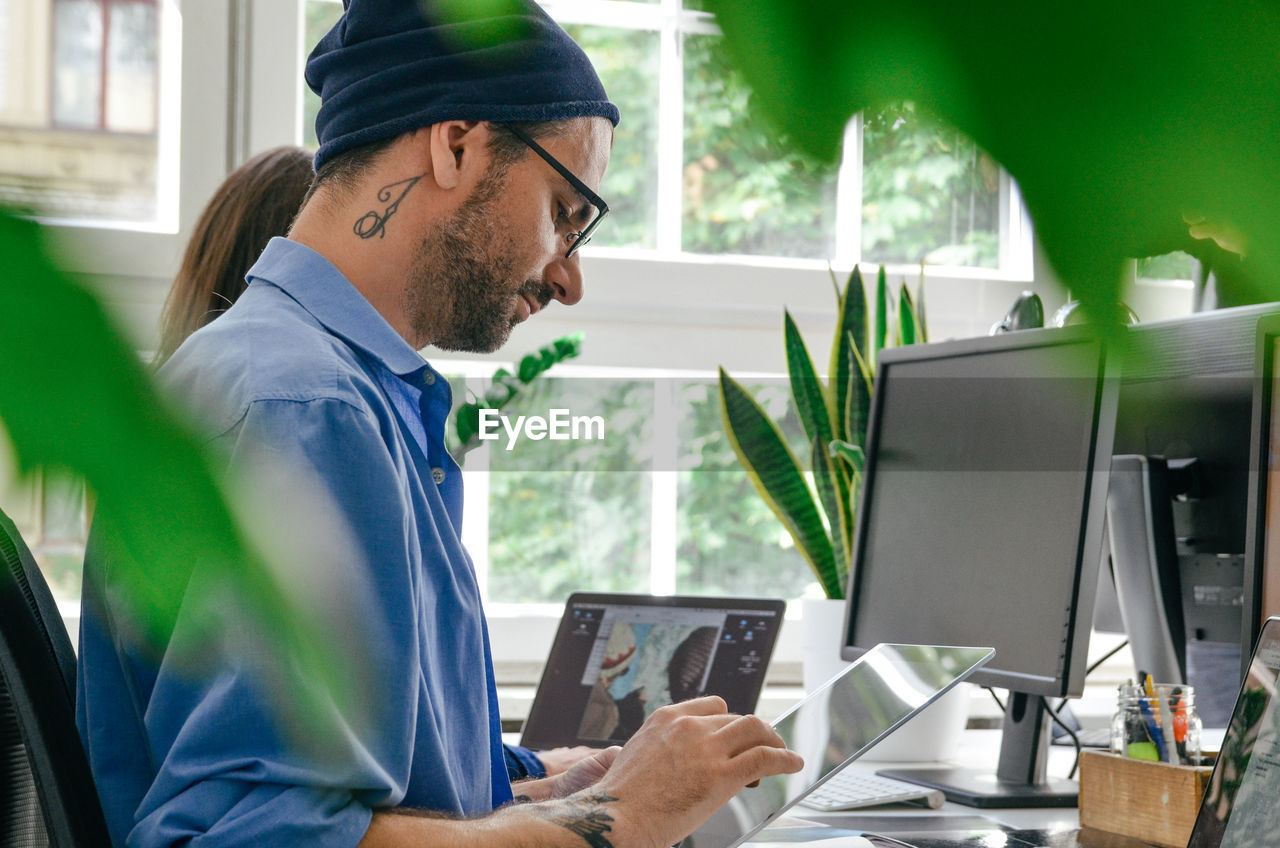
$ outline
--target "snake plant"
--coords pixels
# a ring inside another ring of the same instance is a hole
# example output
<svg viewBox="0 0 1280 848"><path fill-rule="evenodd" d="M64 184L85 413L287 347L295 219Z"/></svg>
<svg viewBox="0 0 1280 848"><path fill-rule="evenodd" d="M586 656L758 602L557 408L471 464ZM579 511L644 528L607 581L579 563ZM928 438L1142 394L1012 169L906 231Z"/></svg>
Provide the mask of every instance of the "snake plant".
<svg viewBox="0 0 1280 848"><path fill-rule="evenodd" d="M860 271L855 267L842 293L836 283L837 317L826 382L820 376L792 316L784 310L784 340L791 393L810 448L805 457L796 457L777 426L750 393L721 368L719 374L722 419L731 446L757 491L780 519L813 570L827 598L842 598L847 580L876 357L886 345L927 342L923 305L923 276L917 303L904 282L898 293L896 326L891 338L889 330L888 288L883 265L877 275L874 321L870 328L866 294Z"/></svg>

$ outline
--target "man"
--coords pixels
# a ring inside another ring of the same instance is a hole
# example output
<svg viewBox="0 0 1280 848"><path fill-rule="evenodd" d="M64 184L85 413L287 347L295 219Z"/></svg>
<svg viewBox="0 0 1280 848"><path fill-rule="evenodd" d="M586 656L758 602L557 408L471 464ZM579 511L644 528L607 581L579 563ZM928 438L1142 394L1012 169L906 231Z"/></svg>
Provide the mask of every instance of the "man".
<svg viewBox="0 0 1280 848"><path fill-rule="evenodd" d="M250 287L231 310L180 346L161 373L199 413L235 465L247 466L266 451L302 463L334 500L359 550L343 576L368 632L335 632L334 640L366 640L367 700L378 706L376 722L345 712L339 698L311 719L327 729L298 744L269 694L271 686L314 687L290 662L271 665L218 629L217 615L188 608L205 574L197 563L169 644L203 648L198 675L141 652L114 623L112 598L128 588L92 546L87 558L77 718L116 846L446 845L665 846L683 837L745 785L769 774L798 771L802 763L762 721L726 714L722 700L705 698L659 710L623 749L606 750L553 778L521 782L516 800L506 776L487 633L471 564L460 544L461 475L443 447L444 422L451 403L447 383L415 352L425 346L488 352L503 344L512 328L555 300L570 306L583 296L578 250L606 209L598 195L618 115L582 51L532 2L503 19L445 21L407 0L350 0L343 17L308 60L307 80L321 95L316 182L288 238L273 240L249 274Z"/></svg>

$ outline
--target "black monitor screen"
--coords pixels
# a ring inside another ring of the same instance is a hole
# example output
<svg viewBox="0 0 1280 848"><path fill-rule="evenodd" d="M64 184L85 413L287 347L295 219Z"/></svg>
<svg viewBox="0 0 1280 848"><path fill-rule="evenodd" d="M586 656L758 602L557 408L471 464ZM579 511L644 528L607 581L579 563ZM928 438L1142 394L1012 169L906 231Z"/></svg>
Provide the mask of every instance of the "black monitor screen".
<svg viewBox="0 0 1280 848"><path fill-rule="evenodd" d="M1009 689L997 777L965 771L896 772L892 775L942 789L950 800L977 806L1059 806L1075 804L1075 784L1045 778L1047 731L1044 696L1081 692L1099 568L1118 386L1108 376L1103 345L1085 329L1071 328L1020 332L989 338L894 349L881 356L874 390L848 597L844 656L852 657L880 642L992 646L997 651L991 662L972 677L975 682Z"/></svg>
<svg viewBox="0 0 1280 848"><path fill-rule="evenodd" d="M1098 458L1105 476L1110 456L1110 423L1103 419L1102 345L1081 333L1050 330L1009 336L900 349L883 357L877 380L851 587L850 648L867 648L879 642L992 645L997 655L979 677L990 683L1048 696L1081 686L1083 673L1072 673L1071 662L1083 663L1101 545L1102 494L1097 491Z"/></svg>

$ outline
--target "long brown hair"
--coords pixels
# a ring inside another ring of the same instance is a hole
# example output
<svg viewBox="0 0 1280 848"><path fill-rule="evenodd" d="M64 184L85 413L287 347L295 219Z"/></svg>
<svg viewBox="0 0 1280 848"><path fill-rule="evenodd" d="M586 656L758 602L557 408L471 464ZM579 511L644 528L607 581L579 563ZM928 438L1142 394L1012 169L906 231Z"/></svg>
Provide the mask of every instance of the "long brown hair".
<svg viewBox="0 0 1280 848"><path fill-rule="evenodd" d="M272 237L286 235L313 179L312 154L300 147L284 146L260 153L235 170L215 192L196 224L162 314L160 342L155 363L162 364L190 334L214 319L232 305L246 287L244 276Z"/></svg>

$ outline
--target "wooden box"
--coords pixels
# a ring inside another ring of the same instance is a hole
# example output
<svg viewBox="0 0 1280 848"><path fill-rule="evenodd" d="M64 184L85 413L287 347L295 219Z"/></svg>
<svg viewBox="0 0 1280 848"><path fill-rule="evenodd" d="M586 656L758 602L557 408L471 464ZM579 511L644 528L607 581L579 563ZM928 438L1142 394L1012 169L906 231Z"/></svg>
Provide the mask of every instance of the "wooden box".
<svg viewBox="0 0 1280 848"><path fill-rule="evenodd" d="M1183 848L1187 845L1212 768L1208 766L1184 766L1127 758L1109 752L1085 751L1081 753L1079 791L1079 813L1081 826L1123 835L1168 848Z"/></svg>

